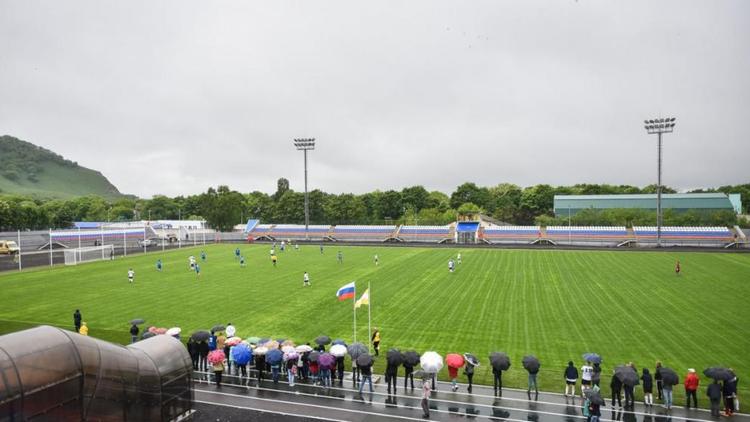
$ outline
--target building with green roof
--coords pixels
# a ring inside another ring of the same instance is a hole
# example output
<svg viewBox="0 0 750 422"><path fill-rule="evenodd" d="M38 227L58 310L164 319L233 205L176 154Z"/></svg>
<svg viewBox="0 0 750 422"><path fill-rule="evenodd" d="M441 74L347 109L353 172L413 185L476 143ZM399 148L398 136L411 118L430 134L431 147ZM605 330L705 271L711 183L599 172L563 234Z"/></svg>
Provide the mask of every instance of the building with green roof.
<svg viewBox="0 0 750 422"><path fill-rule="evenodd" d="M617 195L554 195L554 212L556 217L566 217L586 209L632 209L657 210L657 194L619 194ZM695 211L700 212L731 211L737 214L741 213L741 207L740 194L710 193L685 193L683 194L662 194L662 206L664 210L670 209L676 212L682 212Z"/></svg>

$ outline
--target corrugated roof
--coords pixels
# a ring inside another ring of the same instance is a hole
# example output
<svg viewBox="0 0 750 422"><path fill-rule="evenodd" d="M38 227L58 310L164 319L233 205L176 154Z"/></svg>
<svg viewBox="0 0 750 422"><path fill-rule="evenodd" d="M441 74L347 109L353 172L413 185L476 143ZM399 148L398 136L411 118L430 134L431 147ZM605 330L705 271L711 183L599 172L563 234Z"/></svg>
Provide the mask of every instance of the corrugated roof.
<svg viewBox="0 0 750 422"><path fill-rule="evenodd" d="M555 195L553 199L586 200L629 200L656 199L657 194L615 194L613 195ZM676 194L662 194L662 199L725 199L729 197L723 193L678 193Z"/></svg>

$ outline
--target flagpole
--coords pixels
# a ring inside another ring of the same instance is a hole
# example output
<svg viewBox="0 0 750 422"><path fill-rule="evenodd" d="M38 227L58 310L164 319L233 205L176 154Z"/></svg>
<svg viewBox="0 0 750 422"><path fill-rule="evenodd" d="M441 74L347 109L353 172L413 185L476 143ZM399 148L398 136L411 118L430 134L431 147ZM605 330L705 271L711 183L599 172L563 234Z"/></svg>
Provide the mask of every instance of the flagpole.
<svg viewBox="0 0 750 422"><path fill-rule="evenodd" d="M353 306L353 342L356 342L356 306L355 308L356 302L356 285L355 283L354 295L353 302L352 300Z"/></svg>
<svg viewBox="0 0 750 422"><path fill-rule="evenodd" d="M368 280L368 340L368 344L370 339L372 339L371 326L371 298L370 283ZM369 349L369 344L368 346L368 351Z"/></svg>

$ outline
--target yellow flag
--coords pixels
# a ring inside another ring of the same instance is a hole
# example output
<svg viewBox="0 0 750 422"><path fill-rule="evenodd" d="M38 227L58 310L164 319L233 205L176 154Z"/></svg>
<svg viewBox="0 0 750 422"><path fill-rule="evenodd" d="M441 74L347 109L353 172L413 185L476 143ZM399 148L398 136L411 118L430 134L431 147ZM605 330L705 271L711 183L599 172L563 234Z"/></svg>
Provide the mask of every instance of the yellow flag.
<svg viewBox="0 0 750 422"><path fill-rule="evenodd" d="M362 305L369 305L369 287L355 303L354 308L358 308Z"/></svg>

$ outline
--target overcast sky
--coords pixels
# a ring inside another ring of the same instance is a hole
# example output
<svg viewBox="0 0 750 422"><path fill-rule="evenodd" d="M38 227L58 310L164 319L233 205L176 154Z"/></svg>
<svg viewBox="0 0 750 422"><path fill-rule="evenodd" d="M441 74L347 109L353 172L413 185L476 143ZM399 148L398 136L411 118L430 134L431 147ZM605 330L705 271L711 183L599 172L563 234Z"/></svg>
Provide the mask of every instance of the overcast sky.
<svg viewBox="0 0 750 422"><path fill-rule="evenodd" d="M506 181L520 185L594 183L647 185L656 181L656 136L645 134L643 119L676 115L676 132L665 136L664 183L680 189L750 182L747 160L750 149L750 1L368 1L102 1L0 1L0 132L43 146L85 166L100 171L123 192L150 198L153 194L196 194L223 183L239 191L275 191L277 177L287 177L295 190L303 190L303 157L291 143L294 137L315 137L318 145L309 156L309 186L329 192L364 192L419 184L449 193L466 180L489 186Z"/></svg>

